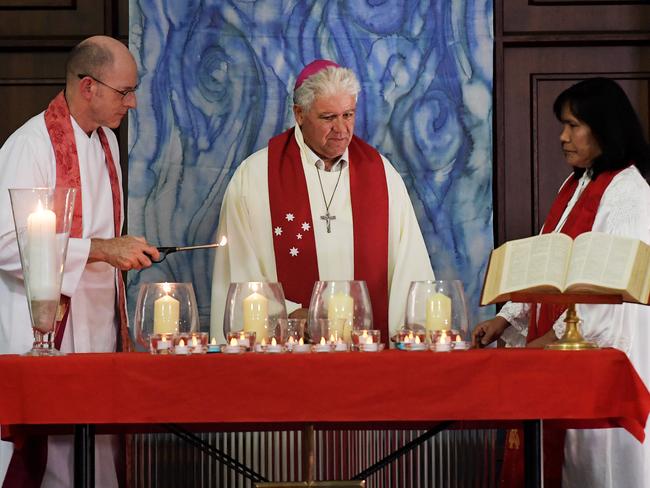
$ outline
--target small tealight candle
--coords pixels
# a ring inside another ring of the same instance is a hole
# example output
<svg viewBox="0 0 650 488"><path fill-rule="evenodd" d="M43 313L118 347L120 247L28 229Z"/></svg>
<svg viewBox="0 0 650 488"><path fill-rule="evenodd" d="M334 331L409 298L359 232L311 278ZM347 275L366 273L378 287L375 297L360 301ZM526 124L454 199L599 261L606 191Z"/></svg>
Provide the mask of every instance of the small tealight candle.
<svg viewBox="0 0 650 488"><path fill-rule="evenodd" d="M334 349L337 352L347 352L348 350L348 344L344 341L342 339L338 339L335 344Z"/></svg>
<svg viewBox="0 0 650 488"><path fill-rule="evenodd" d="M247 349L251 348L250 347L250 341L249 336L247 336L246 332L241 332L238 341L238 345L244 347Z"/></svg>
<svg viewBox="0 0 650 488"><path fill-rule="evenodd" d="M411 344L415 342L416 342L414 335L412 331L410 331L406 337L405 337L403 342L406 344ZM420 341L419 341L419 337L417 342L422 342Z"/></svg>
<svg viewBox="0 0 650 488"><path fill-rule="evenodd" d="M330 344L328 344L324 337L321 337L320 343L313 346L313 350L320 353L331 352L331 348Z"/></svg>
<svg viewBox="0 0 650 488"><path fill-rule="evenodd" d="M454 340L453 349L455 351L460 351L467 350L469 349L469 345L467 341L464 341L460 335L457 335L455 342Z"/></svg>
<svg viewBox="0 0 650 488"><path fill-rule="evenodd" d="M447 352L451 351L451 343L449 339L445 330L443 330L440 336L438 341L434 345L434 350L437 352Z"/></svg>
<svg viewBox="0 0 650 488"><path fill-rule="evenodd" d="M267 339L263 337L261 341L261 343L256 343L254 348L255 352L264 352L267 347L266 340Z"/></svg>
<svg viewBox="0 0 650 488"><path fill-rule="evenodd" d="M420 336L415 336L411 343L408 343L408 350L411 351L422 351L426 350L426 344L421 341L419 337Z"/></svg>
<svg viewBox="0 0 650 488"><path fill-rule="evenodd" d="M372 336L368 336L366 335L365 339L365 343L363 342L361 344L361 350L364 352L377 352L378 350L378 343L373 342L373 340ZM362 337L361 341L362 340L363 340L363 335Z"/></svg>
<svg viewBox="0 0 650 488"><path fill-rule="evenodd" d="M210 353L220 353L221 349L217 343L216 339L214 336L211 340L210 345L209 343L207 352Z"/></svg>
<svg viewBox="0 0 650 488"><path fill-rule="evenodd" d="M238 354L242 352L242 348L239 344L237 339L233 337L230 341L228 345L224 348L224 352L230 354Z"/></svg>
<svg viewBox="0 0 650 488"><path fill-rule="evenodd" d="M298 342L293 346L292 351L292 352L297 353L307 353L311 352L311 347L309 344L305 344L302 338L300 338Z"/></svg>
<svg viewBox="0 0 650 488"><path fill-rule="evenodd" d="M188 347L183 339L180 339L180 340L174 349L174 353L178 355L186 355L190 352Z"/></svg>
<svg viewBox="0 0 650 488"><path fill-rule="evenodd" d="M277 343L276 339L273 337L270 344L266 347L266 352L269 353L281 353L282 351L282 346L278 344Z"/></svg>
<svg viewBox="0 0 650 488"><path fill-rule="evenodd" d="M164 354L168 352L171 347L171 342L165 334L162 334L156 345L157 352L160 354Z"/></svg>

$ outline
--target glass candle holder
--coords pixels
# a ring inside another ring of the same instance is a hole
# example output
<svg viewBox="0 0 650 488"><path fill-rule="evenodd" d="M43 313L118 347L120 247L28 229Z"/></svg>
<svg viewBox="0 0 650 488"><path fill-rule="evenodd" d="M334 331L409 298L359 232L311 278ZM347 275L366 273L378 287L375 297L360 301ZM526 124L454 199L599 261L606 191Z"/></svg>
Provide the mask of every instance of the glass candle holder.
<svg viewBox="0 0 650 488"><path fill-rule="evenodd" d="M351 343L351 331L356 330L368 330L373 328L372 308L367 288L365 281L319 281L315 283L310 302L309 315L309 330L312 342L317 343L322 335L322 320L328 320L328 332L326 339L332 334L337 339L342 338L346 343Z"/></svg>
<svg viewBox="0 0 650 488"><path fill-rule="evenodd" d="M171 336L182 334L198 333L198 309L192 283L143 283L140 288L136 304L134 324L134 330L137 343L145 347L150 343L150 337L154 335L167 334Z"/></svg>
<svg viewBox="0 0 650 488"><path fill-rule="evenodd" d="M256 332L246 331L238 331L240 332L230 331L226 337L227 341L227 345L233 346L236 345L240 347L245 351L250 351L254 350L257 339L256 336Z"/></svg>
<svg viewBox="0 0 650 488"><path fill-rule="evenodd" d="M34 339L33 347L26 355L44 356L61 355L54 346L61 293L61 286L72 220L76 190L69 188L30 188L28 189L9 189L10 198L26 294Z"/></svg>
<svg viewBox="0 0 650 488"><path fill-rule="evenodd" d="M453 335L449 331L445 330L440 330L436 331L431 331L431 349L436 352L450 352L453 346L452 341Z"/></svg>
<svg viewBox="0 0 650 488"><path fill-rule="evenodd" d="M352 343L353 349L365 352L378 352L381 348L381 330L365 330L356 330L352 331Z"/></svg>
<svg viewBox="0 0 650 488"><path fill-rule="evenodd" d="M284 296L281 284L276 282L245 282L230 284L227 296L224 318L224 337L229 338L229 334L243 332L251 334L259 341L263 338L275 337L278 333L278 328L282 328L282 323L286 324L287 315ZM254 346L253 341L249 347Z"/></svg>
<svg viewBox="0 0 650 488"><path fill-rule="evenodd" d="M169 354L173 353L174 344L172 334L151 334L149 338L150 350L151 354Z"/></svg>
<svg viewBox="0 0 650 488"><path fill-rule="evenodd" d="M425 334L432 338L434 333L445 330L449 336L452 332L466 337L468 329L468 318L466 301L462 283L458 280L438 280L436 281L422 281L412 282L408 291L405 319L405 328L419 335Z"/></svg>

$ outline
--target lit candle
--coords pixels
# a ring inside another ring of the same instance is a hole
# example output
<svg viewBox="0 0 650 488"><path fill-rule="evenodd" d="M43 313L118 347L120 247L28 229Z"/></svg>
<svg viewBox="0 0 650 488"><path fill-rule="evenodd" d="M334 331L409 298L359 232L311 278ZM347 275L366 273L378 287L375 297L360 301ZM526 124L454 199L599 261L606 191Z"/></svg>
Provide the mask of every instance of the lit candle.
<svg viewBox="0 0 650 488"><path fill-rule="evenodd" d="M255 291L243 300L243 327L245 332L255 332L257 337L266 337L266 324L268 316L268 299Z"/></svg>
<svg viewBox="0 0 650 488"><path fill-rule="evenodd" d="M321 337L320 343L315 345L314 346L313 348L315 352L330 352L331 350L331 346L327 342L324 337Z"/></svg>
<svg viewBox="0 0 650 488"><path fill-rule="evenodd" d="M204 345L204 337L207 341L207 335L199 335L195 333L191 337L191 347L192 353L203 353L207 351Z"/></svg>
<svg viewBox="0 0 650 488"><path fill-rule="evenodd" d="M447 352L451 351L451 344L447 336L447 331L443 330L437 343L435 343L435 348L434 348L436 352Z"/></svg>
<svg viewBox="0 0 650 488"><path fill-rule="evenodd" d="M180 355L185 355L189 354L189 349L187 345L185 343L183 339L180 339L180 340L174 349L175 354Z"/></svg>
<svg viewBox="0 0 650 488"><path fill-rule="evenodd" d="M260 343L256 343L254 348L255 350L255 352L264 352L267 346L266 341L267 340L263 337Z"/></svg>
<svg viewBox="0 0 650 488"><path fill-rule="evenodd" d="M287 349L287 350L291 352L296 343L296 342L293 336L290 336L287 341L285 345Z"/></svg>
<svg viewBox="0 0 650 488"><path fill-rule="evenodd" d="M210 344L208 346L208 353L217 353L221 352L221 349L217 343L216 338L212 337Z"/></svg>
<svg viewBox="0 0 650 488"><path fill-rule="evenodd" d="M449 329L451 322L451 299L447 296L441 293L436 293L427 300L426 317L426 327L428 331L436 330Z"/></svg>
<svg viewBox="0 0 650 488"><path fill-rule="evenodd" d="M156 345L156 349L160 352L167 351L169 350L171 345L171 341L168 340L166 335L164 333L158 340Z"/></svg>
<svg viewBox="0 0 650 488"><path fill-rule="evenodd" d="M246 349L250 349L251 342L249 338L250 337L247 333L242 331L241 333L240 331L239 337L240 338L236 339L239 346L245 347Z"/></svg>
<svg viewBox="0 0 650 488"><path fill-rule="evenodd" d="M346 341L350 341L350 337L354 312L354 301L352 297L342 292L339 292L330 297L328 305L328 318L330 325L330 332L335 333L341 338Z"/></svg>
<svg viewBox="0 0 650 488"><path fill-rule="evenodd" d="M267 346L266 351L268 353L281 353L282 351L282 346L278 344L277 343L276 339L273 337L270 344Z"/></svg>
<svg viewBox="0 0 650 488"><path fill-rule="evenodd" d="M27 244L26 248L29 271L29 283L31 300L59 300L59 285L56 270L56 216L53 211L43 208L39 200L37 209L27 217Z"/></svg>
<svg viewBox="0 0 650 488"><path fill-rule="evenodd" d="M421 341L419 337L420 336L415 336L415 337L412 343L410 343L408 350L411 351L422 351L426 350L426 344Z"/></svg>
<svg viewBox="0 0 650 488"><path fill-rule="evenodd" d="M242 352L242 349L238 342L236 338L233 337L230 341L228 345L224 348L224 352L230 354L238 354Z"/></svg>
<svg viewBox="0 0 650 488"><path fill-rule="evenodd" d="M298 353L307 353L311 352L311 348L309 344L305 344L302 338L300 338L298 342L298 343L293 346L293 351L291 352Z"/></svg>
<svg viewBox="0 0 650 488"><path fill-rule="evenodd" d="M460 334L456 336L456 339L453 345L453 350L457 350L460 351L469 349L469 345L467 341L464 341L460 335Z"/></svg>
<svg viewBox="0 0 650 488"><path fill-rule="evenodd" d="M162 288L166 294L154 301L154 333L158 334L169 333L169 334L174 333L177 329L179 321L180 307L180 301L167 294L171 292L171 285L167 283L163 283Z"/></svg>
<svg viewBox="0 0 650 488"><path fill-rule="evenodd" d="M364 330L364 336L362 336L361 349L362 351L367 352L377 352L378 350L378 343L377 343L373 341L373 337L368 335L367 335ZM363 341L365 337L365 342L363 342Z"/></svg>
<svg viewBox="0 0 650 488"><path fill-rule="evenodd" d="M348 344L344 341L342 339L338 339L335 344L335 348L334 348L336 352L347 352L348 350Z"/></svg>

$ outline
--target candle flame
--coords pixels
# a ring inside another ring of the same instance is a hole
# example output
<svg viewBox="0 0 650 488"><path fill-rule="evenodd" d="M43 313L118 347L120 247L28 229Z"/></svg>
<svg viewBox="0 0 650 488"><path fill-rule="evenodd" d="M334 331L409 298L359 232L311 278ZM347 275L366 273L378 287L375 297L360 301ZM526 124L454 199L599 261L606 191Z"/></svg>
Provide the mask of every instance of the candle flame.
<svg viewBox="0 0 650 488"><path fill-rule="evenodd" d="M266 345L266 338L262 338L261 345L264 346Z"/></svg>
<svg viewBox="0 0 650 488"><path fill-rule="evenodd" d="M178 346L183 347L185 346L185 343L183 339L180 339L179 344L178 342Z"/></svg>
<svg viewBox="0 0 650 488"><path fill-rule="evenodd" d="M271 341L271 345L273 346L277 346L277 342L274 336Z"/></svg>
<svg viewBox="0 0 650 488"><path fill-rule="evenodd" d="M321 345L326 345L326 342L324 337L321 337L320 344Z"/></svg>
<svg viewBox="0 0 650 488"><path fill-rule="evenodd" d="M34 210L37 212L42 212L43 210L43 206L41 201L39 198L36 209Z"/></svg>
<svg viewBox="0 0 650 488"><path fill-rule="evenodd" d="M332 335L331 333L330 338L330 342L336 342L336 339L333 333Z"/></svg>
<svg viewBox="0 0 650 488"><path fill-rule="evenodd" d="M300 338L299 341L299 345L304 345L304 343L303 338Z"/></svg>
<svg viewBox="0 0 650 488"><path fill-rule="evenodd" d="M288 343L293 344L295 342L293 336L290 336L288 342Z"/></svg>
<svg viewBox="0 0 650 488"><path fill-rule="evenodd" d="M421 342L420 338L418 337L420 336L415 336L415 338L414 343L416 344L420 344Z"/></svg>
<svg viewBox="0 0 650 488"><path fill-rule="evenodd" d="M166 282L162 284L162 288L165 293L168 294L171 292L171 285L168 283Z"/></svg>
<svg viewBox="0 0 650 488"><path fill-rule="evenodd" d="M373 338L370 336L366 336L366 344L373 344Z"/></svg>
<svg viewBox="0 0 650 488"><path fill-rule="evenodd" d="M368 334L367 330L364 330L362 336L363 338L368 337Z"/></svg>
<svg viewBox="0 0 650 488"><path fill-rule="evenodd" d="M198 342L196 336L192 336L192 345L193 347L197 347L198 346Z"/></svg>
<svg viewBox="0 0 650 488"><path fill-rule="evenodd" d="M408 335L408 338L412 340L414 339L414 335L412 331L410 331Z"/></svg>
<svg viewBox="0 0 650 488"><path fill-rule="evenodd" d="M226 235L222 236L218 244L218 246L224 246L226 245L228 241Z"/></svg>
<svg viewBox="0 0 650 488"><path fill-rule="evenodd" d="M238 346L238 344L237 339L233 337L230 341L230 346Z"/></svg>
<svg viewBox="0 0 650 488"><path fill-rule="evenodd" d="M462 339L460 335L457 335L456 338L456 340L454 341L458 342L462 342Z"/></svg>
<svg viewBox="0 0 650 488"><path fill-rule="evenodd" d="M211 341L211 345L217 345L217 342L215 337L212 337Z"/></svg>
<svg viewBox="0 0 650 488"><path fill-rule="evenodd" d="M442 344L448 342L447 332L444 329L441 334L439 342Z"/></svg>
<svg viewBox="0 0 650 488"><path fill-rule="evenodd" d="M245 338L245 332L240 332L240 340L244 340Z"/></svg>

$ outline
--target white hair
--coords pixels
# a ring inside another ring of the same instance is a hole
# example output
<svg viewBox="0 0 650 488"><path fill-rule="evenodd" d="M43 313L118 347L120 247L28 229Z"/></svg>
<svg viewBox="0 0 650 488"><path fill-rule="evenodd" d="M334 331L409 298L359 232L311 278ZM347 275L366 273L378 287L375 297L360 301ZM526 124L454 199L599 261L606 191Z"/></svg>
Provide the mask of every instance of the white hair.
<svg viewBox="0 0 650 488"><path fill-rule="evenodd" d="M352 70L348 68L329 66L307 78L294 92L293 98L294 104L300 106L303 111L309 111L316 97L323 95L334 95L342 92L353 96L356 100L361 88L358 79Z"/></svg>

